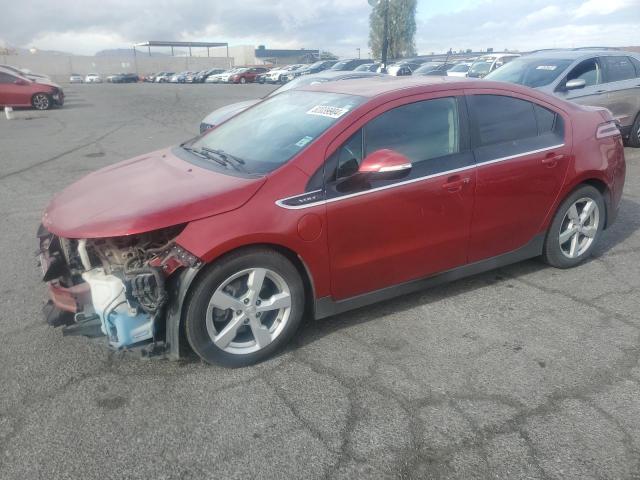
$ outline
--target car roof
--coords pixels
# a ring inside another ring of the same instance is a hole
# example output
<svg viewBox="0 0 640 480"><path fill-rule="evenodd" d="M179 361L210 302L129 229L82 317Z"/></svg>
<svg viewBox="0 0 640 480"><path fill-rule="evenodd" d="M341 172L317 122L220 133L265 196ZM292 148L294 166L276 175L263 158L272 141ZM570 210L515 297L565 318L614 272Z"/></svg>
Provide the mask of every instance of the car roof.
<svg viewBox="0 0 640 480"><path fill-rule="evenodd" d="M578 50L546 50L534 52L526 56L527 59L533 57L537 58L564 59L577 60L591 58L597 56L637 56L634 52L619 50L613 50L609 49L605 50L593 49L582 49Z"/></svg>
<svg viewBox="0 0 640 480"><path fill-rule="evenodd" d="M562 104L564 109L572 109L578 105L563 101L558 98L537 90L522 86L517 84L462 77L436 76L414 76L398 77L387 75L353 79L343 82L338 81L321 83L313 85L301 86L298 90L318 91L373 98L403 92L405 96L450 90L475 89L489 89L504 90L512 93L521 94L554 104Z"/></svg>

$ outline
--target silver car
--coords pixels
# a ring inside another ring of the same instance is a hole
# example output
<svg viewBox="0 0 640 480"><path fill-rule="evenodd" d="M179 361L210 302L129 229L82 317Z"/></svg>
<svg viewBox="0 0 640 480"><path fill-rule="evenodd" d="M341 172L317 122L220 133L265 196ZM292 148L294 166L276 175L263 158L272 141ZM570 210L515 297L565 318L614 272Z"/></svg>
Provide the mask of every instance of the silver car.
<svg viewBox="0 0 640 480"><path fill-rule="evenodd" d="M520 84L539 89L564 99L584 105L606 107L619 123L624 137L629 146L640 147L640 55L622 50L610 49L605 50L583 49L542 51L519 58L486 76L486 80L501 81Z"/></svg>

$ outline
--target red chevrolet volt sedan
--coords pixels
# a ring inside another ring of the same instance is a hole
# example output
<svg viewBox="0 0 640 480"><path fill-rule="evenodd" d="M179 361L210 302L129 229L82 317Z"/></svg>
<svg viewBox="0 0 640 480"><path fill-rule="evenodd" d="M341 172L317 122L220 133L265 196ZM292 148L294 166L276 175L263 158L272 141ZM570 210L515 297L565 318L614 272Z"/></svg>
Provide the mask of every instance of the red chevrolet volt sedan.
<svg viewBox="0 0 640 480"><path fill-rule="evenodd" d="M588 257L617 212L625 177L624 153L619 131L608 110L582 107L518 85L462 78L375 78L326 83L292 90L269 98L190 142L130 159L92 173L54 197L45 212L38 234L44 275L51 297L48 312L50 323L65 326L65 333L104 334L112 348L142 347L143 352L177 357L192 348L204 361L233 366L247 365L267 358L289 341L306 314L317 319L418 289L537 256L559 269L576 266Z"/></svg>

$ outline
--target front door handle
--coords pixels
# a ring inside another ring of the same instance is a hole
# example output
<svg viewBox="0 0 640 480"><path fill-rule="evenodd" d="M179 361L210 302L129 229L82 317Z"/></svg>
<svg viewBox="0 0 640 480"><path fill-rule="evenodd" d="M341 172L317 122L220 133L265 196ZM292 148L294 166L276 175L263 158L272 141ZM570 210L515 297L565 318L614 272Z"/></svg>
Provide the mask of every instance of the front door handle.
<svg viewBox="0 0 640 480"><path fill-rule="evenodd" d="M541 162L549 168L554 168L558 163L558 162L565 158L565 154L561 154L549 153Z"/></svg>
<svg viewBox="0 0 640 480"><path fill-rule="evenodd" d="M458 175L453 176L448 178L446 182L441 187L451 193L455 193L460 191L464 186L470 182L470 177L465 177L463 178Z"/></svg>

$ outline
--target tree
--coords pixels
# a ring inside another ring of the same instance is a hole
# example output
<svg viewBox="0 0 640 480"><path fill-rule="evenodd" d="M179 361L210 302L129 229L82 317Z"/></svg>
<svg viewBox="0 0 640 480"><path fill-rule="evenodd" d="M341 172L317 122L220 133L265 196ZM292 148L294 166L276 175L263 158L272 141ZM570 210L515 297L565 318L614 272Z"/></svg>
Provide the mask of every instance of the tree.
<svg viewBox="0 0 640 480"><path fill-rule="evenodd" d="M384 19L385 9L388 8L388 58L393 59L416 55L415 43L416 23L415 19L417 0L379 0L372 9L370 16L369 46L374 57L381 59L384 35Z"/></svg>

